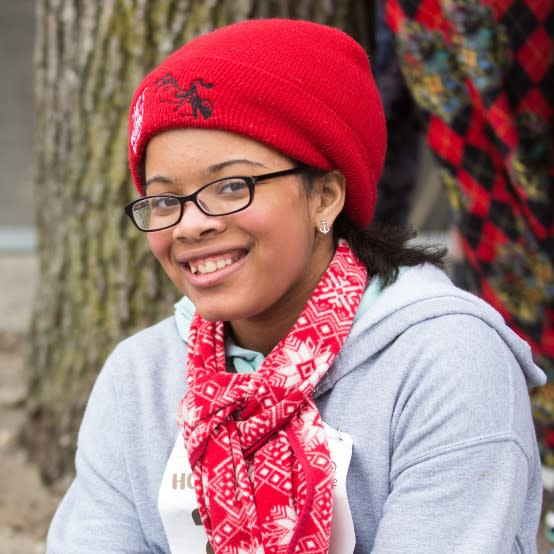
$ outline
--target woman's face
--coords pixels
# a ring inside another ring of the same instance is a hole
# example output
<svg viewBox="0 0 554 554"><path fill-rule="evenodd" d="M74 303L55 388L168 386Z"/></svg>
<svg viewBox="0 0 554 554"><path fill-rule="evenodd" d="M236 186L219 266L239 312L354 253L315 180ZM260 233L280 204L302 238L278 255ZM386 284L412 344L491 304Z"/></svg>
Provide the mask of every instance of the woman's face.
<svg viewBox="0 0 554 554"><path fill-rule="evenodd" d="M192 300L197 310L205 319L231 321L247 320L263 322L295 319L328 265L334 249L331 233L325 236L318 232L319 220L326 215L320 193L307 193L301 175L295 174L261 182L256 185L253 203L243 211L229 215L214 217L203 214L192 202L187 202L181 223L171 228L147 234L151 249L177 288ZM189 195L206 183L229 176L253 176L288 169L294 166L288 158L260 143L238 135L217 130L177 129L156 135L148 144L145 161L146 195Z"/></svg>

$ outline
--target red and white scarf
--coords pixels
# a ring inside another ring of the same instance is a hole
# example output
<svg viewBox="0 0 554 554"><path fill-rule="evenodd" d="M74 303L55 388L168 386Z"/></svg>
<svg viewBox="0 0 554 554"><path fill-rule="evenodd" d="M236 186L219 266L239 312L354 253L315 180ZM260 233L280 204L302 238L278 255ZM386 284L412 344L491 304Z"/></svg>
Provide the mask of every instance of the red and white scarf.
<svg viewBox="0 0 554 554"><path fill-rule="evenodd" d="M328 553L332 510L332 490L330 454L320 414L312 398L315 388L339 352L350 330L367 281L367 271L345 241L340 241L333 259L291 330L268 355L255 374L227 373L224 345L224 322L207 322L195 313L190 329L188 345L188 390L181 402L179 413L189 459L195 478L195 488L201 518L213 549L218 554L264 554Z"/></svg>

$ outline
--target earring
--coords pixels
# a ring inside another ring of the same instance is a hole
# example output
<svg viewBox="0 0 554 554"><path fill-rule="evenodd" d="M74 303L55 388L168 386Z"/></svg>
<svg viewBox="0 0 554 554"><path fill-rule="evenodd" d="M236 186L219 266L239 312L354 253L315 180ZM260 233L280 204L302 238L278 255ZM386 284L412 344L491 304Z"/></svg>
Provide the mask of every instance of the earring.
<svg viewBox="0 0 554 554"><path fill-rule="evenodd" d="M327 226L327 222L326 218L321 218L320 223L319 230L322 234L326 235L330 230Z"/></svg>

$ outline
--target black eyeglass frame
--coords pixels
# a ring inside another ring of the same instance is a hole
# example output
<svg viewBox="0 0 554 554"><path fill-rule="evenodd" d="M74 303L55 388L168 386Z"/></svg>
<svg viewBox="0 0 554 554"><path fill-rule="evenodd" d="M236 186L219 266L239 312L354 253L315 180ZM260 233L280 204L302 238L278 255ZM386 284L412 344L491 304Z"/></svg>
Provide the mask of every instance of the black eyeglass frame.
<svg viewBox="0 0 554 554"><path fill-rule="evenodd" d="M125 211L128 216L136 227L143 232L155 232L170 228L180 223L184 214L184 207L187 202L193 202L198 209L205 215L213 217L225 216L239 212L247 208L252 204L254 197L255 186L258 182L299 173L306 170L308 166L300 165L289 169L255 176L231 176L215 180L202 186L193 193L185 196L169 195L158 195L146 196L136 199L125 206ZM246 205L238 209L219 214L213 214L206 211L198 201L197 197L206 188L220 182L226 181L231 179L243 179L248 186L250 199ZM135 219L133 211L134 205L148 198L166 198L168 197L178 200L180 204L180 213L175 223L163 227L152 229L145 229L140 226Z"/></svg>

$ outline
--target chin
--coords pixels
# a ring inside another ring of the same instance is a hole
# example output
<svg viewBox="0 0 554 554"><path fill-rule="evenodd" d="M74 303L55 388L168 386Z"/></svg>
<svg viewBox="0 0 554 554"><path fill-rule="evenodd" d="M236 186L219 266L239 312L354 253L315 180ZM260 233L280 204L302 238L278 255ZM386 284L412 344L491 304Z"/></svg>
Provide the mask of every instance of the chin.
<svg viewBox="0 0 554 554"><path fill-rule="evenodd" d="M244 310L236 310L229 306L220 306L208 305L202 302L196 303L192 300L197 312L201 315L203 319L213 322L220 321L231 321L239 319L243 319L245 315Z"/></svg>
<svg viewBox="0 0 554 554"><path fill-rule="evenodd" d="M234 321L245 320L253 318L262 313L259 305L246 304L244 301L236 301L239 297L234 297L235 302L229 299L218 302L201 301L197 302L192 297L191 300L195 306L197 312L206 320L214 322L217 321L226 321L230 322Z"/></svg>

